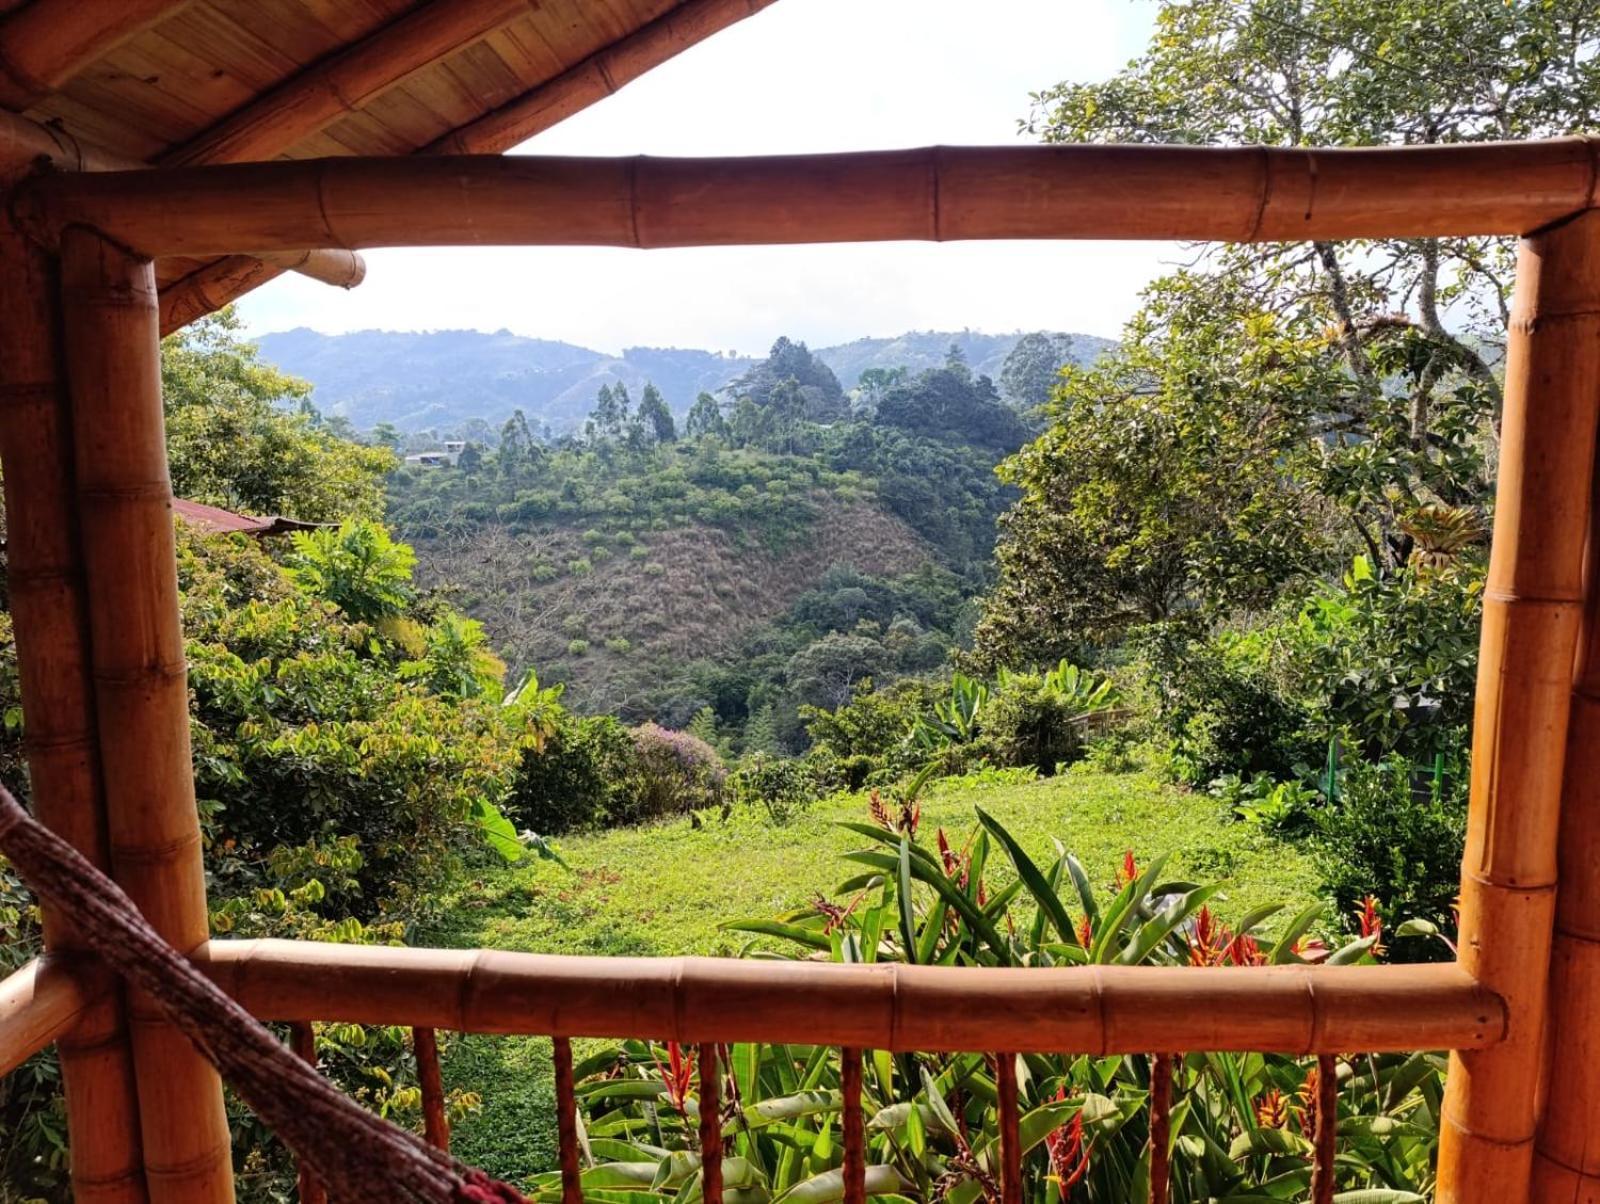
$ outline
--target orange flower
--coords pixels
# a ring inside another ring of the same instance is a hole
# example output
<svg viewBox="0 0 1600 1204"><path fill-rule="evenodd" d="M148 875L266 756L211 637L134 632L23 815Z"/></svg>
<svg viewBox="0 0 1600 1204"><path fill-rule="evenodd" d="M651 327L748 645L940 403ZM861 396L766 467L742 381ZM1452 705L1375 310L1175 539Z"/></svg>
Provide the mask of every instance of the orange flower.
<svg viewBox="0 0 1600 1204"><path fill-rule="evenodd" d="M656 1066L666 1089L667 1097L676 1110L683 1113L694 1081L696 1054L692 1051L686 1051L677 1041L668 1041L668 1062L665 1067L656 1057Z"/></svg>
<svg viewBox="0 0 1600 1204"><path fill-rule="evenodd" d="M1375 957L1382 956L1385 951L1382 941L1383 925L1376 898L1370 894L1363 898L1361 906L1356 913L1362 938L1375 938L1371 951Z"/></svg>
<svg viewBox="0 0 1600 1204"><path fill-rule="evenodd" d="M1085 914L1080 920L1077 927L1077 935L1080 943L1086 950L1092 943L1094 934L1089 916Z"/></svg>
<svg viewBox="0 0 1600 1204"><path fill-rule="evenodd" d="M1259 1126L1270 1128L1284 1128L1288 1120L1288 1110L1284 1095L1278 1088L1272 1088L1257 1100L1255 1106L1255 1113Z"/></svg>
<svg viewBox="0 0 1600 1204"><path fill-rule="evenodd" d="M1267 959L1260 949L1258 942L1248 934L1241 934L1234 937L1228 944L1224 952L1224 957L1227 963L1237 966L1261 966L1267 964Z"/></svg>
<svg viewBox="0 0 1600 1204"><path fill-rule="evenodd" d="M1066 1201L1071 1188L1085 1177L1089 1168L1091 1148L1084 1140L1081 1108L1069 1122L1047 1135L1046 1142L1053 1177L1057 1180L1061 1200ZM1063 1084L1055 1095L1058 1101L1066 1099L1066 1090Z"/></svg>
<svg viewBox="0 0 1600 1204"><path fill-rule="evenodd" d="M1125 851L1122 863L1116 877L1116 884L1119 889L1135 881L1138 877L1138 870L1132 849Z"/></svg>

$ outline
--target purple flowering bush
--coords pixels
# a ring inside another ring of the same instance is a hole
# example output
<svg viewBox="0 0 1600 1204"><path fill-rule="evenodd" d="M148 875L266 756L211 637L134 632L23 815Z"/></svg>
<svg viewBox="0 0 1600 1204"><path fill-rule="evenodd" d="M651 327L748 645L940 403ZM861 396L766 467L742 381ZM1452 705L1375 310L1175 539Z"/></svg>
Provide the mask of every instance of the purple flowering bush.
<svg viewBox="0 0 1600 1204"><path fill-rule="evenodd" d="M721 803L726 785L727 771L717 751L704 741L686 732L669 730L650 721L630 731L636 755L630 802L631 818L641 820L683 813Z"/></svg>

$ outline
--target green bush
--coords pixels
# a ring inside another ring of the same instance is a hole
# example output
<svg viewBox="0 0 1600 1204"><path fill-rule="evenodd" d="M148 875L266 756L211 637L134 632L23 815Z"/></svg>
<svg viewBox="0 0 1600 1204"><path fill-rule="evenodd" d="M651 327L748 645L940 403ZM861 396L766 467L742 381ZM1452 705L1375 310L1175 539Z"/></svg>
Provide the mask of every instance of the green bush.
<svg viewBox="0 0 1600 1204"><path fill-rule="evenodd" d="M1070 696L1047 687L1041 674L1010 674L1005 686L993 693L982 713L982 742L994 764L1012 767L1033 767L1043 776L1055 774L1057 767L1078 759L1083 743L1080 727L1073 722L1080 713Z"/></svg>
<svg viewBox="0 0 1600 1204"><path fill-rule="evenodd" d="M636 747L627 729L611 716L581 717L562 714L541 750L524 748L504 809L515 826L548 835L617 822L628 813L627 784L636 772Z"/></svg>
<svg viewBox="0 0 1600 1204"><path fill-rule="evenodd" d="M762 806L775 824L786 824L810 806L821 793L813 765L799 760L757 754L744 762L730 778L730 788L737 803Z"/></svg>
<svg viewBox="0 0 1600 1204"><path fill-rule="evenodd" d="M1424 920L1445 931L1456 927L1452 908L1459 889L1468 796L1461 758L1448 758L1439 774L1418 775L1409 761L1396 755L1374 762L1352 762L1341 775L1338 801L1316 812L1316 849L1326 888L1341 918L1351 928L1365 898L1372 897L1386 924L1393 927L1406 920ZM1416 940L1401 942L1395 956L1420 960L1446 954L1444 945Z"/></svg>

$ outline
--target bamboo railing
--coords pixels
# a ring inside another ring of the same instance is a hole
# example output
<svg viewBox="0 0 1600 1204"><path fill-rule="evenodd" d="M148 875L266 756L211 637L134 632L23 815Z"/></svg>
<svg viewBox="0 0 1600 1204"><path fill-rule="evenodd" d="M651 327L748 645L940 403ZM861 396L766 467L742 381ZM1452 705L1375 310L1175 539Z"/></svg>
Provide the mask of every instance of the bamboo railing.
<svg viewBox="0 0 1600 1204"><path fill-rule="evenodd" d="M1588 140L1355 150L1121 146L965 148L725 160L428 158L267 163L39 177L13 188L0 253L8 318L0 361L15 613L38 811L117 877L160 929L258 1017L300 1024L332 1020L412 1026L429 1108L444 1109L432 1029L552 1036L566 1204L581 1198L570 1040L587 1036L643 1037L700 1046L703 1142L715 1145L721 1044L788 1040L839 1048L845 1124L841 1196L850 1204L893 1187L864 1162L860 1102L862 1050L992 1051L1002 1107L997 1194L1016 1200L1015 1053L1041 1050L1152 1055L1152 1132L1162 1129L1172 1055L1190 1050L1274 1050L1319 1058L1316 1202L1333 1192L1335 1057L1344 1051L1454 1050L1442 1118L1438 1197L1445 1204L1555 1203L1594 1194L1600 1165L1588 1139L1600 1117L1600 1092L1587 1083L1545 1106L1545 1081L1600 1049L1600 826L1595 820L1600 571L1583 572L1600 404L1600 151ZM1459 961L1441 966L1022 970L667 959L596 959L270 942L207 942L163 453L151 256L269 256L380 245L603 244L635 247L916 239L1099 237L1258 241L1524 233L1508 365L1494 542L1485 603ZM48 965L0 991L0 1065L57 1036L67 1070L76 1191L85 1199L223 1204L232 1196L216 1076L137 999L131 1006L138 1114L130 1111L118 1005L97 995L68 1029L73 992ZM71 922L46 915L50 947L71 952ZM717 1153L707 1150L705 1199L718 1204ZM63 331L71 423L56 363ZM59 731L59 745L36 740L39 717ZM1578 720L1568 735L1577 662Z"/></svg>

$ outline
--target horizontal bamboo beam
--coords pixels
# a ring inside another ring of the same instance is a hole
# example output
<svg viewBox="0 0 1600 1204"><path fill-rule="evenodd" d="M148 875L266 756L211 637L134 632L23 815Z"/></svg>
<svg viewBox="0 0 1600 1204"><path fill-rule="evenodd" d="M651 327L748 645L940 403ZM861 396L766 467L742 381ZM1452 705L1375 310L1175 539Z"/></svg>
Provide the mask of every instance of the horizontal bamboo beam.
<svg viewBox="0 0 1600 1204"><path fill-rule="evenodd" d="M337 249L302 249L265 254L258 259L235 255L185 277L175 285L180 294L171 300L172 312L190 315L170 328L163 320L163 333L224 305L236 296L287 270L345 289L356 287L365 276L365 262L354 252ZM61 130L13 113L0 111L0 176L18 176L27 171L42 168L58 172L122 172L147 170L147 166L75 140ZM169 304L165 289L162 296L164 320Z"/></svg>
<svg viewBox="0 0 1600 1204"><path fill-rule="evenodd" d="M1199 1050L1275 1050L1297 1053L1486 1047L1502 1038L1505 1016L1500 1000L1453 966L1221 968L1102 967L1031 969L831 964L703 958L607 958L347 945L265 940L211 941L192 955L203 970L258 1018L404 1025L495 1034L672 1039L687 1043L789 1041L902 1051L1067 1050L1091 1053Z"/></svg>
<svg viewBox="0 0 1600 1204"><path fill-rule="evenodd" d="M13 110L23 110L70 79L95 60L184 7L188 0L32 0L0 19L0 106Z"/></svg>
<svg viewBox="0 0 1600 1204"><path fill-rule="evenodd" d="M108 996L114 983L108 971L91 960L48 953L25 964L0 981L0 1077L5 1075L70 1031L95 1004Z"/></svg>
<svg viewBox="0 0 1600 1204"><path fill-rule="evenodd" d="M1583 211L1593 203L1597 144L1581 138L1538 142L1329 150L1103 145L953 148L731 159L460 157L340 158L38 178L19 186L12 208L19 223L52 245L67 226L87 225L146 256L252 253L306 248L435 245L603 245L655 247L905 240L1095 238L1220 240L1246 242L1517 233Z"/></svg>
<svg viewBox="0 0 1600 1204"><path fill-rule="evenodd" d="M606 98L650 70L723 29L764 9L775 0L686 0L662 16L490 112L462 126L424 148L424 153L478 154L503 152Z"/></svg>

